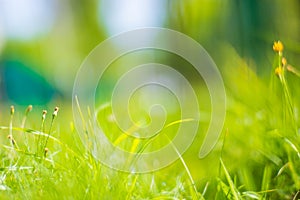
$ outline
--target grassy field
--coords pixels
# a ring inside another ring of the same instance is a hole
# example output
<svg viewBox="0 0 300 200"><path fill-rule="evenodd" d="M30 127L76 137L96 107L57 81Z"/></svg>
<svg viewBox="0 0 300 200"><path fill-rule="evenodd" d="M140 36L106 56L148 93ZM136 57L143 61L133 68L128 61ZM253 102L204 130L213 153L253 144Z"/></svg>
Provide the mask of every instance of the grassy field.
<svg viewBox="0 0 300 200"><path fill-rule="evenodd" d="M202 137L196 137L192 145L183 156L179 156L178 160L171 165L155 172L140 174L120 172L101 164L91 153L91 149L84 147L77 133L71 118L72 111L69 105L57 105L61 108L51 108L46 111L30 106L24 110L18 107L2 108L0 127L1 154L0 175L0 199L7 199L236 199L300 199L300 152L299 119L300 93L298 89L300 81L300 75L295 62L290 64L284 56L284 50L281 42L275 42L273 47L274 55L274 64L270 67L270 75L266 80L258 77L252 68L229 47L224 50L231 57L225 63L220 63L227 93L227 113L226 120L222 134L213 152L203 159L198 158L199 145L202 141ZM113 143L133 152L142 152L143 142L132 140L119 134L114 124L107 122L103 128L115 134L107 135ZM112 109L108 106L101 110L98 117L99 121L107 121ZM174 123L163 130L171 137L178 124ZM200 133L207 126L207 122L200 122ZM156 148L163 144L158 139L153 144ZM90 119L83 119L88 123ZM81 110L86 108L80 105ZM90 142L88 137L85 142Z"/></svg>

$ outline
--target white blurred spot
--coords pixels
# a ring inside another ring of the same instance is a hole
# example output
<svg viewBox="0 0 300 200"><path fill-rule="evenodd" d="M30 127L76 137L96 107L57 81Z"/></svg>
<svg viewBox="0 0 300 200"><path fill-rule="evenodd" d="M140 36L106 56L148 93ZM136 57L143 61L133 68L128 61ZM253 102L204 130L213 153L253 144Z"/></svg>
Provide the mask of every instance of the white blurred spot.
<svg viewBox="0 0 300 200"><path fill-rule="evenodd" d="M102 0L99 4L99 23L104 25L109 35L113 35L122 32L142 27L162 27L165 19L166 13L166 0L106 0Z"/></svg>
<svg viewBox="0 0 300 200"><path fill-rule="evenodd" d="M51 29L54 19L55 14L54 12L55 8L54 6L55 0L1 0L0 7L0 25L4 32L5 37L10 39L27 40L46 33Z"/></svg>
<svg viewBox="0 0 300 200"><path fill-rule="evenodd" d="M115 116L112 114L107 117L107 118L109 122L115 122L116 120Z"/></svg>

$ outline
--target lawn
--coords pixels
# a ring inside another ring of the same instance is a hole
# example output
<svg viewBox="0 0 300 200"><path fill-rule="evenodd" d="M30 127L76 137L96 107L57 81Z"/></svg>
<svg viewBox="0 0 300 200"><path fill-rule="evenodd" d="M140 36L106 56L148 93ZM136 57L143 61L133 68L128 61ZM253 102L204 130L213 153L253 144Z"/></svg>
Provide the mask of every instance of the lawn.
<svg viewBox="0 0 300 200"><path fill-rule="evenodd" d="M1 112L1 144L0 193L1 199L300 199L300 166L299 113L299 94L297 86L299 82L299 72L292 63L288 63L285 57L283 44L279 41L274 43L273 48L274 62L268 79L262 80L231 47L225 45L224 49L231 58L227 63L223 63L222 71L227 95L227 105L226 118L222 133L213 150L209 155L203 158L198 158L199 148L204 139L198 134L189 148L182 156L179 152L175 162L165 167L145 173L127 172L114 169L100 162L94 154L94 147L92 143L96 137L93 129L88 127L92 119L86 118L81 119L83 124L86 128L85 138L80 138L71 116L72 110L68 104L62 104L57 107L50 108L46 111L34 106L23 107L5 106ZM189 123L194 120L175 120L178 115L170 116L169 122L162 130L159 137L155 136L147 140L141 139L133 139L118 128L115 121L111 118L112 110L109 104L101 104L97 114L97 118L112 144L121 147L127 151L135 153L133 158L127 160L129 166L135 166L135 159L147 151L159 148L171 142L174 135L180 124ZM208 119L199 120L199 134L207 129ZM80 99L76 99L75 113L88 108L80 104ZM117 162L121 158L113 154L105 156L112 157ZM140 113L136 113L137 117L144 115ZM270 53L273 47L270 42ZM178 148L173 144L174 149Z"/></svg>

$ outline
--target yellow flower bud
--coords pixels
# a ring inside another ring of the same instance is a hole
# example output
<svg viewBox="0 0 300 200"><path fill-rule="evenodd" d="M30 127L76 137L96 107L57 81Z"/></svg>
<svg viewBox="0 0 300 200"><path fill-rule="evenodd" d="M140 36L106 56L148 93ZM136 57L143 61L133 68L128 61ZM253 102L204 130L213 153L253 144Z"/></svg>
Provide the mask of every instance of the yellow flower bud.
<svg viewBox="0 0 300 200"><path fill-rule="evenodd" d="M282 52L284 48L284 47L281 41L276 41L278 42L274 42L273 46L273 50L276 52Z"/></svg>
<svg viewBox="0 0 300 200"><path fill-rule="evenodd" d="M285 57L284 58L283 56L281 61L283 66L286 66L287 65L287 61Z"/></svg>
<svg viewBox="0 0 300 200"><path fill-rule="evenodd" d="M281 76L283 72L283 71L282 67L278 67L275 69L275 73L277 76Z"/></svg>

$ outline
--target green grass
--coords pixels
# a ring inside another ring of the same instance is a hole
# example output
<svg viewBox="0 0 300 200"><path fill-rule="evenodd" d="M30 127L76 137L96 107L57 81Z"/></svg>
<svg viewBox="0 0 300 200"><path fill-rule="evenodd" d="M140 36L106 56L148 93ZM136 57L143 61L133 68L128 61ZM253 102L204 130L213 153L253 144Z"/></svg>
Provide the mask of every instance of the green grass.
<svg viewBox="0 0 300 200"><path fill-rule="evenodd" d="M227 52L225 62L221 64L227 91L228 104L226 120L223 133L213 152L203 160L197 157L202 137L197 137L192 145L184 155L180 155L175 146L179 159L171 165L158 171L144 174L127 173L114 170L102 164L91 155L91 151L82 144L70 118L71 111L67 105L62 107L57 115L50 112L43 117L42 111L26 108L24 117L17 108L3 113L0 129L1 155L0 172L0 199L7 199L236 199L298 199L300 188L300 160L299 111L300 94L291 85L299 84L299 75L297 69L282 62L283 53L275 52L274 65L270 73L270 77L266 82L259 78L244 61L235 52L232 48L225 46L224 52ZM106 122L103 128L112 134L107 135L112 142L129 151L141 153L147 151L147 147L158 148L164 145L154 135L150 141L135 140L120 131L113 122ZM194 119L179 120L175 118L163 130L168 142L172 142L172 138L180 123L188 123ZM98 115L98 120L106 121L111 113L111 107L103 106ZM88 147L93 133L89 127L89 119L82 119L87 132L86 142ZM205 130L208 122L202 121L200 125L200 132ZM281 68L280 73L274 74L277 67ZM81 105L77 104L80 109L88 109Z"/></svg>

